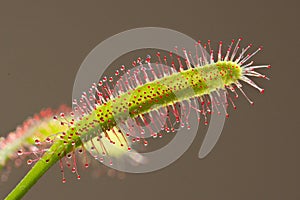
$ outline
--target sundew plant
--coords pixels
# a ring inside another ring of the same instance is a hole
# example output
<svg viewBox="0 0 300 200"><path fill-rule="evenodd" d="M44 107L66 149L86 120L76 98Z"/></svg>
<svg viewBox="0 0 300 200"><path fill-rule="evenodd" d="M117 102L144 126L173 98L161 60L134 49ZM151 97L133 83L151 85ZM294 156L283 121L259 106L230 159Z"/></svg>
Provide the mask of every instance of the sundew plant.
<svg viewBox="0 0 300 200"><path fill-rule="evenodd" d="M158 52L154 55L136 59L132 64L134 69L123 66L116 70L114 76L110 77L104 76L98 83L93 83L88 91L83 92L81 98L73 101L74 109L63 106L56 110L46 109L28 120L21 126L0 141L0 167L5 169L2 175L2 180L7 179L8 174L7 163L13 161L17 166L25 157L27 164L34 166L5 199L14 200L22 198L26 193L39 179L46 171L56 163L60 166L63 184L67 181L63 171L68 167L76 175L77 179L81 179L78 168L79 163L88 169L89 165L87 154L101 162L106 160L113 166L112 157L117 158L129 152L135 151L133 143L141 143L146 147L149 141L145 136L146 131L154 138L163 137L163 131L169 133L175 132L179 128L189 128L194 125L189 123L190 112L196 112L199 121L208 124L208 116L214 110L223 109L228 118L227 107L232 106L235 110L234 100L238 98L238 92L247 99L249 103L253 104L242 88L242 83L248 84L264 94L264 89L258 86L251 78L260 78L269 79L264 75L258 72L261 68L270 68L270 65L254 65L251 58L263 48L260 47L252 53L248 53L251 44L241 49L240 45L241 37L235 43L234 39L224 52L223 43L219 43L216 53L212 48L209 40L203 49L199 41L195 46L196 54L192 55L188 50L182 49L184 57L178 56L178 49L165 55ZM205 57L204 50L209 52L210 58ZM218 96L211 96L212 92L216 92ZM135 158L131 158L137 162L144 162ZM153 64L151 60L157 60Z"/></svg>

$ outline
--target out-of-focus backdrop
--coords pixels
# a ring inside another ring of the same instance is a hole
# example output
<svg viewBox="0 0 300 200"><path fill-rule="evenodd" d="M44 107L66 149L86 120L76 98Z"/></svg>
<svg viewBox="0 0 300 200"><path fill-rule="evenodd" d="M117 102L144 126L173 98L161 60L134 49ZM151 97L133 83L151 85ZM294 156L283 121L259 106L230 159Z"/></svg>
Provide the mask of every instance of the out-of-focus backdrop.
<svg viewBox="0 0 300 200"><path fill-rule="evenodd" d="M77 181L71 173L67 173L68 183L62 184L58 164L45 174L24 198L28 200L73 199L112 199L151 200L155 199L222 200L280 200L284 199L295 200L300 199L299 181L300 177L300 161L299 78L300 74L299 49L299 37L300 33L299 22L299 2L295 0L277 1L262 1L258 0L248 1L235 0L219 1L114 1L54 1L43 2L29 1L2 1L0 8L0 133L1 137L11 131L25 119L45 107L57 108L62 103L71 105L72 88L76 73L87 54L100 42L113 35L131 28L150 26L170 28L184 33L196 39L215 41L215 48L218 40L222 40L224 44L229 44L231 40L242 36L244 40L242 46L252 42L254 46L264 45L264 50L255 56L255 64L272 64L272 69L265 71L271 81L258 80L258 84L265 88L265 95L261 94L252 88L246 87L247 94L255 101L255 107L250 106L243 97L236 101L237 111L230 110L230 118L226 121L221 138L209 156L202 160L198 160L198 152L206 130L203 123L193 144L183 156L169 167L147 174L127 174L125 179L112 171L102 170L104 174L97 178L92 169L81 170L82 180ZM17 183L30 167L24 166L13 170L7 182L0 184L0 199L4 198ZM116 62L126 64L132 62L126 56Z"/></svg>

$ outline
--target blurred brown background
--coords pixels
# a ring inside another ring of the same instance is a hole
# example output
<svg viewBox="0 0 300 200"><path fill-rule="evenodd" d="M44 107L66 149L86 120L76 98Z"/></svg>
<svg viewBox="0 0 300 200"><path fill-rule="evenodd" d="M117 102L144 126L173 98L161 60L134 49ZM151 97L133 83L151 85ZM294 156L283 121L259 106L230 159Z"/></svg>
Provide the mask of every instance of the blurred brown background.
<svg viewBox="0 0 300 200"><path fill-rule="evenodd" d="M272 69L266 72L270 77L271 81L257 80L266 89L263 96L250 87L246 88L248 94L256 103L252 108L243 97L236 101L238 108L236 112L231 111L230 116L225 125L222 136L210 155L201 161L197 156L204 134L204 129L199 129L199 134L193 144L183 156L169 167L149 174L128 174L124 180L103 176L97 179L91 178L91 169L81 172L82 180L77 181L71 174L67 173L68 183L62 184L58 165L53 167L31 190L24 198L29 200L66 199L132 199L166 199L245 200L280 200L284 199L295 200L300 199L300 157L299 82L300 69L299 54L299 18L299 1L263 1L259 0L247 1L236 0L218 1L119 1L52 1L48 3L29 0L25 1L0 1L0 89L1 93L0 116L0 134L3 135L12 130L27 117L45 107L57 107L62 103L70 104L74 78L81 63L86 56L96 45L110 36L132 28L148 26L156 26L170 28L184 33L196 39L217 41L222 39L226 45L233 38L244 37L244 44L253 43L255 47L263 45L265 50L254 58L257 64L272 64ZM0 199L4 198L30 167L27 166L13 171L8 182L0 184Z"/></svg>

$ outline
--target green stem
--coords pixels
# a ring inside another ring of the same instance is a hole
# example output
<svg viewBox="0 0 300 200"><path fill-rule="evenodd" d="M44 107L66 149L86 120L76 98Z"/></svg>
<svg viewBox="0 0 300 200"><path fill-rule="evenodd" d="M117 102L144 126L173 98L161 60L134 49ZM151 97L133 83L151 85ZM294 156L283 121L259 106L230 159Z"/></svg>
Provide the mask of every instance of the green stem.
<svg viewBox="0 0 300 200"><path fill-rule="evenodd" d="M14 189L5 199L6 200L17 200L22 198L29 190L42 176L51 166L55 164L57 160L53 159L50 160L53 162L46 162L42 159L38 161L33 167L19 183Z"/></svg>
<svg viewBox="0 0 300 200"><path fill-rule="evenodd" d="M5 199L6 200L17 200L21 199L38 180L46 173L48 169L54 165L60 158L64 157L67 153L71 152L74 148L70 143L66 145L62 141L58 140L53 144L50 148L43 156L32 168L19 183L9 194ZM77 137L72 141L76 141L75 147L77 147L81 145L81 141L79 137Z"/></svg>

